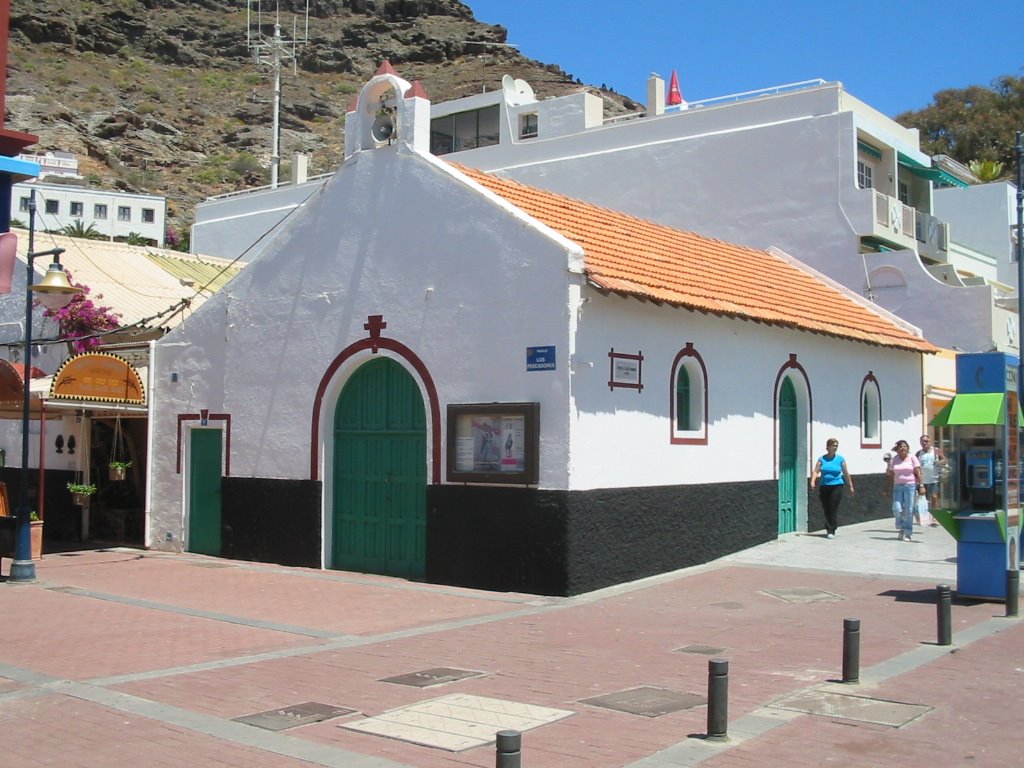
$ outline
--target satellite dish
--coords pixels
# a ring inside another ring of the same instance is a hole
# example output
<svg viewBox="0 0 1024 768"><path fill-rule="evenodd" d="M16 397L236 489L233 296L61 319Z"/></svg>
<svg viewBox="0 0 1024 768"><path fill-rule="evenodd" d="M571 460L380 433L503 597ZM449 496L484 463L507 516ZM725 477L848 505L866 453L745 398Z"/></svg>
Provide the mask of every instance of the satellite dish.
<svg viewBox="0 0 1024 768"><path fill-rule="evenodd" d="M530 85L524 80L515 78L514 83L515 90L518 97L521 101L521 103L529 103L536 100L534 91Z"/></svg>
<svg viewBox="0 0 1024 768"><path fill-rule="evenodd" d="M379 143L389 142L393 137L395 132L394 122L390 114L383 113L376 116L371 128L371 134L374 140Z"/></svg>
<svg viewBox="0 0 1024 768"><path fill-rule="evenodd" d="M512 76L505 74L502 78L502 85L505 101L510 103L514 102L516 91L515 82Z"/></svg>

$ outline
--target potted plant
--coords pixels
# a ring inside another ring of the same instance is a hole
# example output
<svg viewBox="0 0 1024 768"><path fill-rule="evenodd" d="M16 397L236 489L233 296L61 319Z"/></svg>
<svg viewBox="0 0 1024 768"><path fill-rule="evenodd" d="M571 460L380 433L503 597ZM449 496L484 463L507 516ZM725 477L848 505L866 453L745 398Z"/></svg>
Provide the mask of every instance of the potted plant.
<svg viewBox="0 0 1024 768"><path fill-rule="evenodd" d="M38 560L42 558L43 535L43 521L39 516L37 512L33 510L30 514L31 558L34 560Z"/></svg>
<svg viewBox="0 0 1024 768"><path fill-rule="evenodd" d="M126 473L126 469L131 466L132 462L130 461L110 461L108 467L110 481L120 481L125 479Z"/></svg>
<svg viewBox="0 0 1024 768"><path fill-rule="evenodd" d="M96 490L95 484L69 482L67 485L68 490L72 493L73 499L73 503L77 506L87 506L89 503L89 498Z"/></svg>

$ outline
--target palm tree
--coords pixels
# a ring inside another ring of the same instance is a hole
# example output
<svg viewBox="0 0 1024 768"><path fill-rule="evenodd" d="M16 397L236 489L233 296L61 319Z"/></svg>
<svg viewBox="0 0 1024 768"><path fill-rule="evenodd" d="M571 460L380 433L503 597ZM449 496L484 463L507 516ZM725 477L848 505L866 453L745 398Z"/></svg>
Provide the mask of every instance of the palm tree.
<svg viewBox="0 0 1024 768"><path fill-rule="evenodd" d="M71 224L66 225L59 230L60 234L71 237L82 238L94 240L103 240L107 237L99 232L91 222L87 227L83 226L81 219L77 219Z"/></svg>
<svg viewBox="0 0 1024 768"><path fill-rule="evenodd" d="M145 246L150 244L150 240L141 234L136 232L130 232L125 241L127 244L137 246Z"/></svg>
<svg viewBox="0 0 1024 768"><path fill-rule="evenodd" d="M969 170L983 183L993 182L998 180L1002 177L1004 168L1004 163L999 161L987 160L974 160L969 163Z"/></svg>

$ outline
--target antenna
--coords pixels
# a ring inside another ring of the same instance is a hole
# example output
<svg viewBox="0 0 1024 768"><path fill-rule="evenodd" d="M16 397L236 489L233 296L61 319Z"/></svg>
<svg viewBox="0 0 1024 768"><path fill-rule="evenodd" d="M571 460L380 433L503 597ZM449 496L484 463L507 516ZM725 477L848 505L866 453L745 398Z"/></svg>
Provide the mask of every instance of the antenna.
<svg viewBox="0 0 1024 768"><path fill-rule="evenodd" d="M281 35L280 1L276 5L273 35L269 37L264 34L262 0L255 0L255 25L253 21L253 0L247 0L247 24L246 45L253 55L254 63L258 69L267 69L273 77L273 114L271 168L271 187L276 189L278 185L280 162L280 115L281 93L281 68L284 61L291 60L293 68L293 75L297 73L296 56L297 48L308 43L309 0L306 0L304 27L302 38L298 36L297 14L293 14L292 25L292 37L289 41Z"/></svg>

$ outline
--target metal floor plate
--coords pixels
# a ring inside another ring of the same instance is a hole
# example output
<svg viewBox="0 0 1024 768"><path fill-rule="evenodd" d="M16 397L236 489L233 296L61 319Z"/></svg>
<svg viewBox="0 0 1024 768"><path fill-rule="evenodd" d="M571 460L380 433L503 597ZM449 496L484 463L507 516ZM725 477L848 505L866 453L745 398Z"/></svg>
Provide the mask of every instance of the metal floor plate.
<svg viewBox="0 0 1024 768"><path fill-rule="evenodd" d="M725 649L721 648L702 645L689 645L674 650L677 652L712 656L724 654Z"/></svg>
<svg viewBox="0 0 1024 768"><path fill-rule="evenodd" d="M273 731L279 731L298 726L304 725L354 713L356 710L312 702L305 703L291 706L233 718L234 721L251 725Z"/></svg>
<svg viewBox="0 0 1024 768"><path fill-rule="evenodd" d="M483 676L483 672L450 668L434 668L382 679L378 682L385 682L423 688L453 682L464 679Z"/></svg>
<svg viewBox="0 0 1024 768"><path fill-rule="evenodd" d="M390 711L374 717L338 724L343 728L455 752L492 743L498 731L511 729L521 732L571 716L575 712L465 694L452 694L446 696Z"/></svg>
<svg viewBox="0 0 1024 768"><path fill-rule="evenodd" d="M764 590L765 593L791 603L830 602L837 602L845 599L843 596L822 590L812 588L799 587L795 588Z"/></svg>
<svg viewBox="0 0 1024 768"><path fill-rule="evenodd" d="M784 698L769 705L774 708L845 719L854 720L899 728L911 722L932 710L930 706L904 703L872 698L833 693L818 690L802 691Z"/></svg>
<svg viewBox="0 0 1024 768"><path fill-rule="evenodd" d="M648 717L655 717L707 704L707 699L701 695L677 692L672 690L648 686L636 688L581 700L585 704Z"/></svg>

